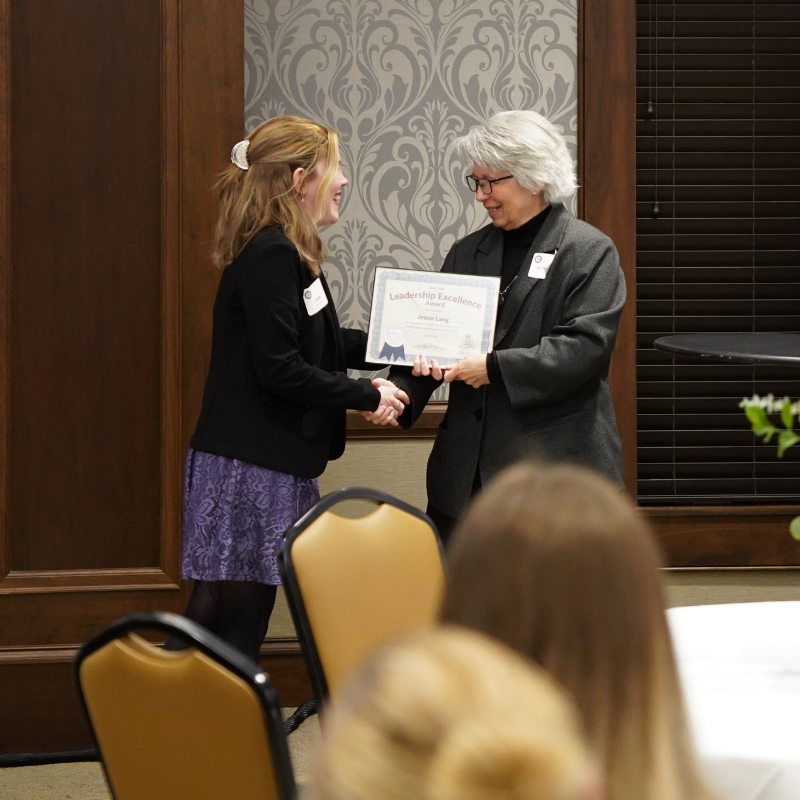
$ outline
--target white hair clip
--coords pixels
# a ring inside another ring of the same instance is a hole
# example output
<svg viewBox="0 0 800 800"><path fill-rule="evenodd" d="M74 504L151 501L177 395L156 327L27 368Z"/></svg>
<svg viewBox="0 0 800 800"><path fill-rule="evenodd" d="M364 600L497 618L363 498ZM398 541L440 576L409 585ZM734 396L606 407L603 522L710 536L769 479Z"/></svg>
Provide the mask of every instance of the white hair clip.
<svg viewBox="0 0 800 800"><path fill-rule="evenodd" d="M231 156L231 162L243 170L249 170L249 164L247 158L247 150L250 143L249 140L243 140L232 147Z"/></svg>

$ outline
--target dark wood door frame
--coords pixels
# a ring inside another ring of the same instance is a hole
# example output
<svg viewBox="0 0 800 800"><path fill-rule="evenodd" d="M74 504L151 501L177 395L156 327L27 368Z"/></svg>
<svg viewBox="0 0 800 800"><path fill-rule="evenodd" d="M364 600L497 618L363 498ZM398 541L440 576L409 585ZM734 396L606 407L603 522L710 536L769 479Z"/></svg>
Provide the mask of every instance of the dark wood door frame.
<svg viewBox="0 0 800 800"><path fill-rule="evenodd" d="M637 482L636 437L636 179L635 161L636 139L636 35L635 4L630 0L583 0L579 4L578 34L579 38L579 99L578 122L579 174L578 215L608 235L616 245L627 285L627 298L611 366L610 381L623 448L625 486L630 495L635 499Z"/></svg>

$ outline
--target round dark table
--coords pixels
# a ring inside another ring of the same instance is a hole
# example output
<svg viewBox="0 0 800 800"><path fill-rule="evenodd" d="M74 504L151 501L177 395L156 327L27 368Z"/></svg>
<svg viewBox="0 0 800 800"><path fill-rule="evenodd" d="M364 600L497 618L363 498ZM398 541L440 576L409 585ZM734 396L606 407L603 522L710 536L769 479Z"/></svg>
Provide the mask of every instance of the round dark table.
<svg viewBox="0 0 800 800"><path fill-rule="evenodd" d="M698 333L696 334L679 334L660 337L653 342L655 348L675 354L695 356L711 360L751 364L771 364L800 366L800 334L782 333Z"/></svg>

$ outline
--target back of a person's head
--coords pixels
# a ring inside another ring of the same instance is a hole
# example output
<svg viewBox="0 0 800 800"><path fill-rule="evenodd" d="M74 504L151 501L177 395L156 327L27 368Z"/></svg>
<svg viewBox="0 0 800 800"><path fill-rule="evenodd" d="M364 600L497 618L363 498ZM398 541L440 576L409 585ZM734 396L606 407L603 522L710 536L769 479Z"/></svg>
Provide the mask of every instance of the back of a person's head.
<svg viewBox="0 0 800 800"><path fill-rule="evenodd" d="M581 738L579 716L568 698L550 677L504 646L472 631L448 626L419 631L383 648L362 668L330 706L323 721L323 742L314 777L315 794L322 800L586 800L597 786L599 773Z"/></svg>
<svg viewBox="0 0 800 800"><path fill-rule="evenodd" d="M665 614L665 600L659 572L660 558L654 537L630 501L611 482L587 470L567 465L518 464L501 474L473 504L453 537L448 556L448 582L441 619L489 634L541 665L572 693L583 715L588 739L605 766L608 800L694 800L707 795L697 775Z"/></svg>

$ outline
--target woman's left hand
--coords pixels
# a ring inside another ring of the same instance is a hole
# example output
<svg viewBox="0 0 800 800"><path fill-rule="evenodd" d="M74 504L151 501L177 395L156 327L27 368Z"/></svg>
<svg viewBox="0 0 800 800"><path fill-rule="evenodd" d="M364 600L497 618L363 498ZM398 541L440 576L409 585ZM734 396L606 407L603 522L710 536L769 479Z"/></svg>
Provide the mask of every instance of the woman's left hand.
<svg viewBox="0 0 800 800"><path fill-rule="evenodd" d="M484 353L480 355L471 355L463 358L451 367L448 367L444 375L444 382L449 383L455 380L461 380L473 388L478 388L489 383L489 379L486 365L487 357Z"/></svg>

